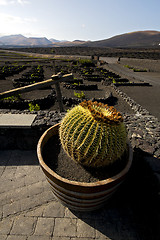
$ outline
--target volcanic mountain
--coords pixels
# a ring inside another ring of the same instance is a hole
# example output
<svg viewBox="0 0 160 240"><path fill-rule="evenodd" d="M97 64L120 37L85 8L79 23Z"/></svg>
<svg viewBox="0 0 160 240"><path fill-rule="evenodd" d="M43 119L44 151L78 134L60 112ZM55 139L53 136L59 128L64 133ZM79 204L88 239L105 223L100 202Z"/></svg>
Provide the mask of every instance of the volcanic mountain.
<svg viewBox="0 0 160 240"><path fill-rule="evenodd" d="M135 47L133 48L140 47L159 47L160 45L160 31L139 31L135 32L127 33L115 36L108 39L90 42L85 44L84 45L88 47L102 47L121 48L129 48Z"/></svg>

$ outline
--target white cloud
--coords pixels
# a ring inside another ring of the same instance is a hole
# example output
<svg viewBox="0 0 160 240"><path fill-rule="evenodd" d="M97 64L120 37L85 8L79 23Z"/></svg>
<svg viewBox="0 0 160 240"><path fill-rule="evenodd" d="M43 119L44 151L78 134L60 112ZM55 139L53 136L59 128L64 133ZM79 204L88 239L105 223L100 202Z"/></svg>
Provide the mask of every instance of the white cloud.
<svg viewBox="0 0 160 240"><path fill-rule="evenodd" d="M87 26L84 24L82 24L81 27L84 28Z"/></svg>
<svg viewBox="0 0 160 240"><path fill-rule="evenodd" d="M33 23L37 22L37 19L35 18L24 18L23 21L25 22L29 22Z"/></svg>
<svg viewBox="0 0 160 240"><path fill-rule="evenodd" d="M0 5L4 5L2 6L8 5L8 1L6 0L0 0Z"/></svg>
<svg viewBox="0 0 160 240"><path fill-rule="evenodd" d="M18 23L22 23L33 22L37 22L37 19L35 18L23 18L16 16L3 13L0 13L0 22L1 24L5 24L10 23L8 24Z"/></svg>
<svg viewBox="0 0 160 240"><path fill-rule="evenodd" d="M36 18L22 18L18 16L11 15L3 13L0 13L0 25L1 35L3 32L3 35L20 34L25 34L25 32L33 31L32 30L33 26L34 28L34 23L38 22Z"/></svg>
<svg viewBox="0 0 160 240"><path fill-rule="evenodd" d="M3 13L0 13L0 20L1 24L5 24L12 23L10 24L17 23L22 23L23 22L22 18L15 16Z"/></svg>
<svg viewBox="0 0 160 240"><path fill-rule="evenodd" d="M24 4L28 4L30 2L26 0L17 0L16 2L19 4L24 5Z"/></svg>
<svg viewBox="0 0 160 240"><path fill-rule="evenodd" d="M4 6L18 4L22 5L30 3L28 0L0 0L0 5Z"/></svg>

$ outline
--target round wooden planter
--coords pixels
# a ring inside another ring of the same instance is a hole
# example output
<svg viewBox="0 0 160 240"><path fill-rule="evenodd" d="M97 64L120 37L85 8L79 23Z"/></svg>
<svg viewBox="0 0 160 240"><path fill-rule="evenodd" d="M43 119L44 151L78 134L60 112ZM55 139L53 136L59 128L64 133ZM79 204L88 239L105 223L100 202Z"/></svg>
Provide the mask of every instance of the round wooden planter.
<svg viewBox="0 0 160 240"><path fill-rule="evenodd" d="M43 159L42 154L44 145L46 144L50 137L58 134L59 124L58 124L45 131L38 142L37 151L38 156L40 165L51 187L53 192L57 199L61 201L61 203L71 209L81 211L90 211L95 210L103 206L108 198L110 198L124 180L131 166L133 155L132 149L129 143L129 158L126 166L121 172L114 176L110 178L103 180L91 183L80 182L74 181L69 180L62 177L57 174L47 166Z"/></svg>

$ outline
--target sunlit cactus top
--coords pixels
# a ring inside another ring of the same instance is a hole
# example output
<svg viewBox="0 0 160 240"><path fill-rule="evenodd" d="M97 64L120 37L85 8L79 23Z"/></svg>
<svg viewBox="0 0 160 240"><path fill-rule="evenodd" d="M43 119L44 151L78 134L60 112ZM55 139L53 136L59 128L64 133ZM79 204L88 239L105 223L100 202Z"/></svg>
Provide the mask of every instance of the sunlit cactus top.
<svg viewBox="0 0 160 240"><path fill-rule="evenodd" d="M70 110L65 116L62 121L60 125L59 133L61 142L64 149L71 158L76 161L83 165L95 167L107 166L113 164L116 160L120 158L126 149L127 135L126 129L123 120L121 113L117 111L114 107L109 107L108 105L101 103L88 101L84 101Z"/></svg>
<svg viewBox="0 0 160 240"><path fill-rule="evenodd" d="M118 123L123 121L123 119L121 113L116 110L113 106L110 107L106 104L95 102L89 101L85 101L81 103L80 102L80 106L82 106L84 108L89 110L90 112L90 113L95 120L99 122L110 123Z"/></svg>

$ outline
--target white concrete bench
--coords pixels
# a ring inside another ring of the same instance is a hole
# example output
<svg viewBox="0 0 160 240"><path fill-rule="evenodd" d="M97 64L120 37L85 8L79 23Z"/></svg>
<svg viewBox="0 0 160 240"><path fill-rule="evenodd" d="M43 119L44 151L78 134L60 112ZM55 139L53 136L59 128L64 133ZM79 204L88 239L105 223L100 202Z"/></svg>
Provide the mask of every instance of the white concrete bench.
<svg viewBox="0 0 160 240"><path fill-rule="evenodd" d="M10 114L0 114L0 128L31 128L31 126L34 120L37 115L35 114L14 114L8 113Z"/></svg>

